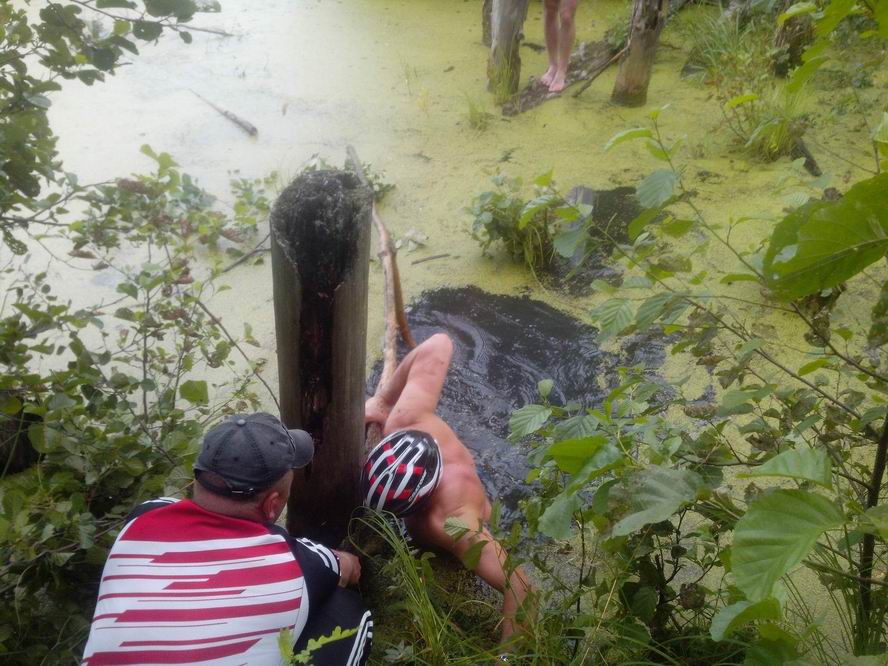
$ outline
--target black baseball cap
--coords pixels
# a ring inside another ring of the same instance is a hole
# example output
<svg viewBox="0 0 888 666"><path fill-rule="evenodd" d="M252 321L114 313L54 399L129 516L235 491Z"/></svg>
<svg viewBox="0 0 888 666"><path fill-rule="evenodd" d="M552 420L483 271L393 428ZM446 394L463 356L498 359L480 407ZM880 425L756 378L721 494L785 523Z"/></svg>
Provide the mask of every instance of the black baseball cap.
<svg viewBox="0 0 888 666"><path fill-rule="evenodd" d="M286 428L279 419L267 413L235 414L206 432L194 469L195 478L204 487L214 493L225 496L249 497L270 487L290 469L302 468L311 462L314 452L313 440L310 434L302 430ZM224 481L224 486L205 477L201 472L209 472Z"/></svg>

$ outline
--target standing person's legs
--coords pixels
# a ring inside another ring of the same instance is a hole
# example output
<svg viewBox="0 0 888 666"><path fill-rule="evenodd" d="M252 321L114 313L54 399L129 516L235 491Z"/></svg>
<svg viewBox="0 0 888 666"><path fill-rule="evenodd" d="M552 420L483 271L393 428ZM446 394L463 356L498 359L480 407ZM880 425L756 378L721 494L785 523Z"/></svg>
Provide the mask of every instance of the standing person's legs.
<svg viewBox="0 0 888 666"><path fill-rule="evenodd" d="M556 71L549 85L550 92L560 92L564 88L567 71L576 34L575 23L575 17L578 0L561 0L558 11L558 16L560 20L560 29L558 35L557 62Z"/></svg>
<svg viewBox="0 0 888 666"><path fill-rule="evenodd" d="M548 56L548 68L541 79L542 83L547 86L551 84L557 70L558 56L559 30L558 16L560 0L544 0L544 22L545 38Z"/></svg>

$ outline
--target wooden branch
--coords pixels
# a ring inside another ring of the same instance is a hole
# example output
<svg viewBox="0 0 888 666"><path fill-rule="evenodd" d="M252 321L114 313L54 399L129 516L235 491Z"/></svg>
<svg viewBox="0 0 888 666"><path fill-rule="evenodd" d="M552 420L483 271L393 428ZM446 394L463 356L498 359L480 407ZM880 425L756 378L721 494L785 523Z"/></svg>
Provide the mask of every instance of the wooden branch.
<svg viewBox="0 0 888 666"><path fill-rule="evenodd" d="M384 273L384 309L385 327L383 361L383 369L374 394L379 394L380 388L387 383L396 370L397 364L397 336L399 331L404 342L411 348L415 347L416 343L410 332L403 305L403 298L396 258L396 251L390 235L380 217L374 200L372 207L372 221L378 232L380 248L378 255L382 264ZM368 450L382 439L381 425L372 422L365 427L365 442ZM371 187L363 171L363 167L353 146L348 146L347 153L357 176L365 187Z"/></svg>

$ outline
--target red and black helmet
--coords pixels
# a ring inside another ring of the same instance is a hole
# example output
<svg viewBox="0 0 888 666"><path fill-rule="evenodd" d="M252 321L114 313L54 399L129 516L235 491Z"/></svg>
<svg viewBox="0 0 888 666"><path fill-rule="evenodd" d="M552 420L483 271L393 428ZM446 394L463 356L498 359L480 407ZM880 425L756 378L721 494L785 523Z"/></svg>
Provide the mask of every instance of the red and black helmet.
<svg viewBox="0 0 888 666"><path fill-rule="evenodd" d="M443 465L437 442L430 434L417 430L402 430L389 434L372 449L363 468L361 485L364 505L374 509L388 511L398 516L406 516L420 509L435 489L440 479Z"/></svg>

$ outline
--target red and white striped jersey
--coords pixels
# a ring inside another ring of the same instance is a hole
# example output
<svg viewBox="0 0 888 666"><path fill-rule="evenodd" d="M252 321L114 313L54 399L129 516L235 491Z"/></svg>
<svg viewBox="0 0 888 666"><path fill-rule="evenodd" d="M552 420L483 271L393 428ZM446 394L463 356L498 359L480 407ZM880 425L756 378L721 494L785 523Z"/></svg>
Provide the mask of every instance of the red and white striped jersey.
<svg viewBox="0 0 888 666"><path fill-rule="evenodd" d="M277 641L281 629L288 629L295 641L306 624L312 605L320 605L337 586L339 578L338 560L328 548L310 541L290 538L281 528L217 514L204 509L189 500L158 500L142 505L121 532L111 550L103 572L96 609L83 661L84 666L119 664L166 664L259 665L283 663Z"/></svg>

